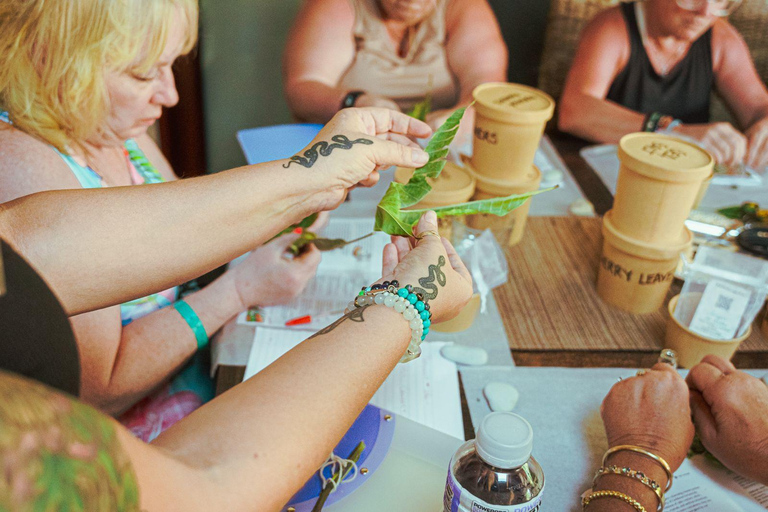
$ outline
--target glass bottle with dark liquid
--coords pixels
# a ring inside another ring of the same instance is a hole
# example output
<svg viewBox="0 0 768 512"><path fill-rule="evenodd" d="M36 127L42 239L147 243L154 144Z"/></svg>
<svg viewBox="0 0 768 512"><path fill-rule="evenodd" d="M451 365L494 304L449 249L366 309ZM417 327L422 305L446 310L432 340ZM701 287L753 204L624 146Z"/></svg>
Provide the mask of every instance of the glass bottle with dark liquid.
<svg viewBox="0 0 768 512"><path fill-rule="evenodd" d="M537 462L531 455L533 435L532 428L526 420L516 414L499 412L490 414L483 419L477 432L477 437L461 446L451 459L444 497L444 512L540 512L545 473Z"/></svg>

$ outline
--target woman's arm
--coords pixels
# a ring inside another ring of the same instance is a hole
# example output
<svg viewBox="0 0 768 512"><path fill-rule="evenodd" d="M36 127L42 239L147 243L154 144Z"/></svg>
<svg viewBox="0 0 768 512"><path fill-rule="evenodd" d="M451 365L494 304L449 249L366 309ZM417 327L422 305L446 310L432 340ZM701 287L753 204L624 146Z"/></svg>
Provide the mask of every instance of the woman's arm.
<svg viewBox="0 0 768 512"><path fill-rule="evenodd" d="M428 156L420 149L387 140L395 134L423 137L430 135L429 126L407 116L384 109L346 109L335 117L310 144L329 143L333 136L342 135L351 140L365 139L372 143L360 143L339 149L310 163L280 161L244 167L207 176L161 184L93 190L64 190L34 194L0 205L0 234L41 272L70 315L117 304L165 289L203 274L261 244L286 227L313 212L332 209L342 202L348 189L358 183L371 187L378 178L377 169L391 165L418 166L425 164ZM31 162L21 162L10 169L29 174Z"/></svg>
<svg viewBox="0 0 768 512"><path fill-rule="evenodd" d="M375 305L354 310L307 340L254 377L217 398L174 425L148 446L132 436L121 426L93 411L83 416L79 430L71 429L72 421L49 421L67 441L85 432L100 432L107 442L92 448L93 436L84 436L92 443L65 444L56 454L58 462L78 457L85 469L85 483L105 466L116 468L118 476L110 486L84 485L83 489L68 487L64 500L84 500L83 492L100 493L104 503L113 503L107 494L121 496L137 482L142 511L277 510L316 471L403 354L412 334L407 321L392 308ZM445 275L444 285L436 281L437 294L429 303L436 320L448 320L460 310L471 295L471 278L452 247L435 236L425 236L410 252L407 245L387 246L383 274L406 284L435 273L430 267L442 260L446 262L438 267ZM42 392L37 385L25 381L25 390L10 387L12 382L21 380L0 374L0 386L11 396L22 396L22 391L38 388L13 404L39 411L53 406L66 417L71 408L86 409L74 401L50 392ZM417 233L436 229L435 214L429 214L418 224ZM40 450L24 454L34 461L48 456L50 443L39 443ZM8 470L15 482L28 476L18 464ZM18 412L9 406L0 408L0 421ZM32 486L44 498L50 490L48 486ZM53 473L53 481L64 480L65 474ZM123 462L128 458L134 471ZM114 447L113 431L119 444ZM27 435L25 430L12 434Z"/></svg>
<svg viewBox="0 0 768 512"><path fill-rule="evenodd" d="M197 351L197 343L193 332L175 308L167 307L135 320L126 326L121 326L119 305L106 309L82 314L72 318L71 323L77 339L81 363L81 399L111 414L117 414L134 404L173 375ZM247 259L198 292L188 295L184 299L196 313L210 337L231 318L252 305L269 306L286 302L301 292L315 272L320 260L320 252L312 246L299 257L288 260L282 258L287 248L297 235L290 234L279 238L253 252Z"/></svg>
<svg viewBox="0 0 768 512"><path fill-rule="evenodd" d="M352 32L355 19L354 9L348 0L314 0L304 2L289 33L284 55L283 72L284 90L289 107L296 118L301 121L325 123L340 109L342 101L348 91L337 87L340 78L353 61L355 56L355 44Z"/></svg>
<svg viewBox="0 0 768 512"><path fill-rule="evenodd" d="M503 82L507 80L507 66L508 58L506 45L503 40L499 26L494 14L486 0L453 0L448 6L446 13L446 50L449 67L458 80L460 92L459 103L456 107L468 105L472 100L472 93L475 87L485 82Z"/></svg>
<svg viewBox="0 0 768 512"><path fill-rule="evenodd" d="M768 90L756 70L748 48L744 40L737 30L725 20L718 20L712 27L713 64L716 88L736 117L741 128L746 130L757 122L768 116Z"/></svg>
<svg viewBox="0 0 768 512"><path fill-rule="evenodd" d="M598 14L584 29L560 100L558 125L561 130L596 142L615 143L625 134L642 130L643 115L605 99L615 78L628 62L630 51L630 44L625 22L619 8L612 8Z"/></svg>
<svg viewBox="0 0 768 512"><path fill-rule="evenodd" d="M725 20L718 20L713 27L712 44L716 87L736 117L747 139L745 158L745 163L758 170L768 166L768 90L756 70L746 43L736 29Z"/></svg>

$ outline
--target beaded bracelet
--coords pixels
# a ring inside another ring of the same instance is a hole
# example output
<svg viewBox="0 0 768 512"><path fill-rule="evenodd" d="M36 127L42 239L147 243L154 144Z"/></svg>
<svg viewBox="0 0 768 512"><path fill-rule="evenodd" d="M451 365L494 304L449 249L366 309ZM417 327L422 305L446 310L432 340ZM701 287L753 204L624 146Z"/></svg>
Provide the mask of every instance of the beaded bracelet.
<svg viewBox="0 0 768 512"><path fill-rule="evenodd" d="M431 313L427 302L421 294L414 293L411 285L400 288L398 281L394 280L362 288L355 300L347 306L346 312L368 305L379 304L392 308L403 316L409 323L412 332L411 339L407 351L399 362L407 362L420 356L421 352L420 345L428 333L431 325Z"/></svg>
<svg viewBox="0 0 768 512"><path fill-rule="evenodd" d="M662 467L667 475L668 479L667 485L663 492L666 493L671 489L673 481L673 473L669 465L666 460L659 456L640 447L632 445L619 445L608 449L605 453L602 460L602 466L606 466L606 461L611 454L621 451L630 451L638 453L652 459Z"/></svg>
<svg viewBox="0 0 768 512"><path fill-rule="evenodd" d="M638 512L647 512L643 505L636 500L625 494L616 491L606 490L599 491L594 491L582 499L582 506L584 510L592 500L602 498L614 498L619 499L629 504Z"/></svg>
<svg viewBox="0 0 768 512"><path fill-rule="evenodd" d="M619 467L615 465L612 465L607 467L604 466L598 469L593 480L593 489L598 477L609 474L614 474L636 479L649 488L656 494L659 502L657 512L661 512L665 505L665 497L659 485L656 481L649 478L643 473L626 467Z"/></svg>

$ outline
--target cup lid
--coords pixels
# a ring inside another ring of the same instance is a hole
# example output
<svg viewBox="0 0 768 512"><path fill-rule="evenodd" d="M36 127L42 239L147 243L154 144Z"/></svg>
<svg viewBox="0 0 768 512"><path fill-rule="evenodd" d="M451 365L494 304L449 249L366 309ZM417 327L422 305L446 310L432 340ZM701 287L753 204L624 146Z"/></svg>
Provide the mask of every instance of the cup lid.
<svg viewBox="0 0 768 512"><path fill-rule="evenodd" d="M714 160L710 153L695 144L675 137L653 133L635 133L624 136L620 141L618 151L618 157L627 166L639 173L649 177L666 181L679 182L701 181L713 172Z"/></svg>
<svg viewBox="0 0 768 512"><path fill-rule="evenodd" d="M433 189L414 207L445 206L462 203L468 201L474 193L476 180L467 170L452 162L446 162L444 169L437 178L427 178L428 183ZM394 176L395 181L406 184L413 174L414 169L397 167Z"/></svg>
<svg viewBox="0 0 768 512"><path fill-rule="evenodd" d="M476 447L479 457L492 466L502 469L506 469L518 467L527 462L531 455L533 444L533 431L529 422L517 414L505 412L493 412L484 417L479 426L476 437Z"/></svg>
<svg viewBox="0 0 768 512"><path fill-rule="evenodd" d="M536 165L532 165L530 170L516 181L506 181L489 178L477 172L472 165L470 158L466 155L462 155L462 162L466 171L472 175L476 180L476 190L497 196L508 196L514 194L519 194L538 190L541 182L542 176L541 172Z"/></svg>
<svg viewBox="0 0 768 512"><path fill-rule="evenodd" d="M473 97L476 102L476 108L480 114L500 121L530 123L545 122L552 118L555 106L555 100L545 93L535 88L519 84L500 82L492 82L478 85L473 91Z"/></svg>
<svg viewBox="0 0 768 512"><path fill-rule="evenodd" d="M685 226L677 240L671 243L663 244L653 244L630 237L620 232L612 223L612 210L610 210L603 216L602 232L605 240L618 249L635 256L655 260L666 260L678 257L680 253L686 250L692 242L693 238L691 231Z"/></svg>

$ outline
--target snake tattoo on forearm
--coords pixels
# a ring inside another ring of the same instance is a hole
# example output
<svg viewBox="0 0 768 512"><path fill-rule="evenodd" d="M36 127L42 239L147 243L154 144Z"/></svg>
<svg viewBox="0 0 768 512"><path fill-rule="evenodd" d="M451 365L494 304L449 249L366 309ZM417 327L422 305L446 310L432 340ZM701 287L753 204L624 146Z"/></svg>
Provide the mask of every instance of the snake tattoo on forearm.
<svg viewBox="0 0 768 512"><path fill-rule="evenodd" d="M351 140L344 135L335 135L330 138L334 142L329 144L327 141L321 141L316 143L310 148L303 152L303 156L292 156L288 163L283 164L283 168L288 168L291 164L296 163L307 168L311 168L316 162L320 156L329 156L333 150L338 149L347 150L352 149L353 144L373 145L373 140L362 138Z"/></svg>
<svg viewBox="0 0 768 512"><path fill-rule="evenodd" d="M414 287L414 291L421 294L424 298L432 300L436 298L438 294L438 287L434 284L435 280L443 288L446 284L446 275L441 269L446 263L445 257L440 255L437 264L429 265L429 276L420 278L418 281L422 288Z"/></svg>

